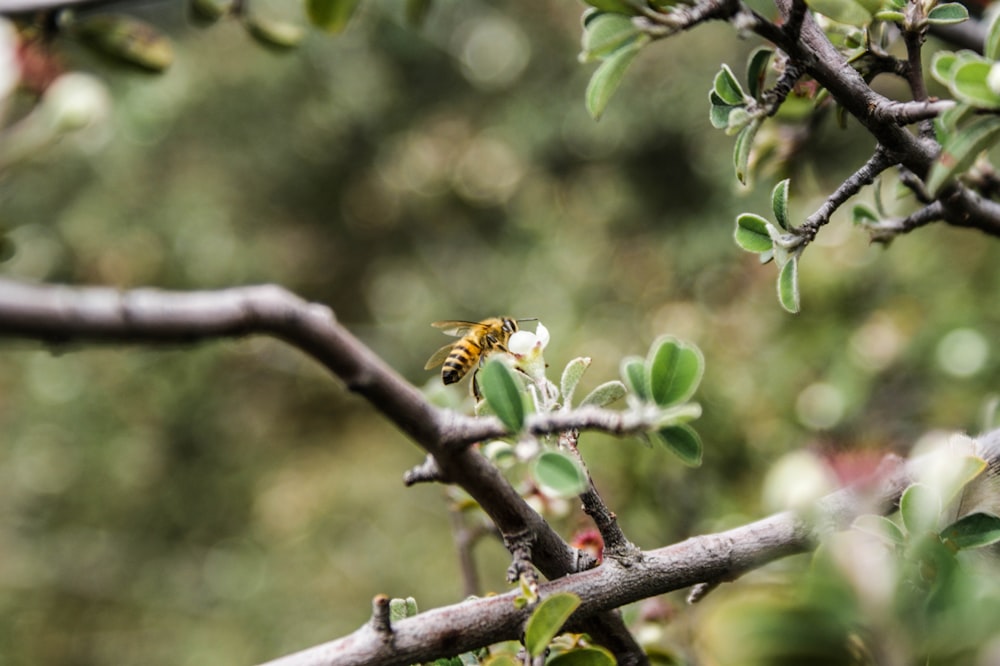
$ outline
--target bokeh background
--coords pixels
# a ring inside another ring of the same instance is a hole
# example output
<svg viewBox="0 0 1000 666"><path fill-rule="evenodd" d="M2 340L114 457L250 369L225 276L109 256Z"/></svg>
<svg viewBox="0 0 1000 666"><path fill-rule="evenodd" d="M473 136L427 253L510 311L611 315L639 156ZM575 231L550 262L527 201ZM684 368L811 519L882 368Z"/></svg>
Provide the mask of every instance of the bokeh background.
<svg viewBox="0 0 1000 666"><path fill-rule="evenodd" d="M586 434L581 445L601 492L639 546L654 547L764 515L761 492L768 469L789 452L807 448L830 458L847 474L883 450L903 450L932 429L977 430L996 384L1000 245L976 233L932 225L883 249L839 213L802 258L802 313L788 316L776 302L775 271L732 243L734 217L745 210L769 215L769 191L780 176L792 175L792 215L802 220L866 157L874 143L853 122L841 130L829 114L812 143L783 171L766 171L747 189L732 177L731 138L709 126L707 92L721 62L740 72L754 40L736 40L730 26L715 23L643 50L603 119L592 121L582 97L593 66L578 63L581 2L437 0L422 28L407 25L399 2L368 2L341 37L313 33L291 52L263 48L235 21L196 26L183 2L119 4L152 22L173 38L177 62L161 76L120 68L63 39L55 45L66 68L95 72L109 85L114 100L111 122L0 175L0 227L17 249L0 267L3 277L81 284L199 289L274 282L333 308L342 322L410 380L439 395L438 380L422 363L444 340L430 321L504 314L540 318L553 334L546 354L554 375L575 355L593 357L584 388L616 377L622 356L642 353L665 332L698 343L708 360L701 392L705 466L687 470L665 451ZM440 487L403 488L402 473L423 459L418 449L306 357L272 340L249 339L178 348L58 348L8 341L0 345L0 662L13 665L243 664L264 660L345 634L367 620L372 595L414 596L422 609L458 601L463 595L445 493ZM499 543L486 539L476 550L485 590L503 590L506 555ZM254 9L302 21L297 3L253 2ZM887 205L906 209L890 179L881 189ZM573 511L558 522L566 535L586 523ZM464 383L449 396L469 407Z"/></svg>

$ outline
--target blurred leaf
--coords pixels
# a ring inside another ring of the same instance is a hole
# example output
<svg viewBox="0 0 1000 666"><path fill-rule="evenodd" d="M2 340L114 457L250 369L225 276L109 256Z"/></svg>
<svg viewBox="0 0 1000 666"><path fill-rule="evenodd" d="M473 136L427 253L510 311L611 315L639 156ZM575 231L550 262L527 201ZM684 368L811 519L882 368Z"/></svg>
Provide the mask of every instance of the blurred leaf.
<svg viewBox="0 0 1000 666"><path fill-rule="evenodd" d="M852 220L854 225L867 225L877 223L879 219L875 212L871 208L864 204L855 204L852 209Z"/></svg>
<svg viewBox="0 0 1000 666"><path fill-rule="evenodd" d="M755 99L759 100L764 88L767 73L767 69L773 54L773 49L766 47L759 47L753 51L748 59L746 74L748 86L749 95Z"/></svg>
<svg viewBox="0 0 1000 666"><path fill-rule="evenodd" d="M969 15L968 10L961 4L953 2L936 5L928 14L928 19L929 23L941 25L961 23L969 19Z"/></svg>
<svg viewBox="0 0 1000 666"><path fill-rule="evenodd" d="M500 358L492 358L487 361L477 374L480 390L489 406L505 426L516 434L523 428L525 417L525 407L519 383L512 371Z"/></svg>
<svg viewBox="0 0 1000 666"><path fill-rule="evenodd" d="M562 399L564 406L569 407L572 403L572 399L578 384L584 373L591 363L591 359L587 357L578 357L569 362L565 368L561 376L560 387Z"/></svg>
<svg viewBox="0 0 1000 666"><path fill-rule="evenodd" d="M881 10L874 13L874 18L881 21L891 22L896 23L905 21L905 16L901 11L893 10Z"/></svg>
<svg viewBox="0 0 1000 666"><path fill-rule="evenodd" d="M585 97L587 110L596 121L600 118L611 98L620 85L625 72L639 51L644 41L636 40L609 55L594 72L588 84Z"/></svg>
<svg viewBox="0 0 1000 666"><path fill-rule="evenodd" d="M904 492L900 500L900 514L905 528L910 535L919 535L934 529L939 519L942 507L940 498L936 492L928 486L920 483L916 483L909 486Z"/></svg>
<svg viewBox="0 0 1000 666"><path fill-rule="evenodd" d="M772 208L778 224L782 229L787 230L790 228L788 217L788 203L789 179L786 178L780 182L773 188L771 198L772 204Z"/></svg>
<svg viewBox="0 0 1000 666"><path fill-rule="evenodd" d="M191 0L191 7L198 16L208 21L215 21L227 15L232 11L235 0Z"/></svg>
<svg viewBox="0 0 1000 666"><path fill-rule="evenodd" d="M78 19L73 25L75 32L85 44L120 61L154 72L164 71L172 64L174 57L173 49L170 40L155 27L141 20L126 15L96 15Z"/></svg>
<svg viewBox="0 0 1000 666"><path fill-rule="evenodd" d="M994 144L1000 136L1000 118L993 116L977 117L967 126L947 135L942 143L941 152L928 174L926 185L930 195L936 197L947 184L970 167L979 154Z"/></svg>
<svg viewBox="0 0 1000 666"><path fill-rule="evenodd" d="M703 446L700 437L694 429L687 425L677 425L663 428L649 434L653 440L665 447L677 456L682 463L690 467L697 467L702 464Z"/></svg>
<svg viewBox="0 0 1000 666"><path fill-rule="evenodd" d="M546 666L613 666L617 663L612 654L605 649L599 646L591 646L587 647L579 648L554 656L546 662Z"/></svg>
<svg viewBox="0 0 1000 666"><path fill-rule="evenodd" d="M798 273L797 268L798 258L795 255L787 260L781 268L778 279L777 285L779 301L784 309L791 313L798 313L800 309L800 298L798 282Z"/></svg>
<svg viewBox="0 0 1000 666"><path fill-rule="evenodd" d="M525 629L524 644L529 654L534 657L538 657L544 653L549 644L572 614L579 607L581 600L577 595L566 592L554 594L543 599L527 621Z"/></svg>
<svg viewBox="0 0 1000 666"><path fill-rule="evenodd" d="M1000 14L994 12L987 30L983 53L984 57L991 61L995 61L1000 60Z"/></svg>
<svg viewBox="0 0 1000 666"><path fill-rule="evenodd" d="M737 136L733 157L736 176L740 183L745 185L747 181L749 157L753 141L760 126L761 118L755 118L752 122L745 127Z"/></svg>
<svg viewBox="0 0 1000 666"><path fill-rule="evenodd" d="M359 0L307 0L306 7L308 18L312 24L330 33L338 33L344 30L359 4Z"/></svg>
<svg viewBox="0 0 1000 666"><path fill-rule="evenodd" d="M623 380L628 389L641 400L645 401L649 399L647 370L645 360L639 357L632 356L622 360L620 372Z"/></svg>
<svg viewBox="0 0 1000 666"><path fill-rule="evenodd" d="M244 17L244 23L250 35L259 43L265 46L284 50L293 48L299 45L305 36L305 30L301 26L288 22L276 20L261 15L253 14Z"/></svg>
<svg viewBox="0 0 1000 666"><path fill-rule="evenodd" d="M737 217L734 238L738 246L749 252L765 252L773 249L773 242L767 230L768 221L757 215L750 213L743 213Z"/></svg>
<svg viewBox="0 0 1000 666"><path fill-rule="evenodd" d="M695 392L701 380L704 369L704 359L701 352L696 346L681 341L671 336L666 336L659 339L651 348L648 366L649 394L660 407L668 407L688 400Z"/></svg>
<svg viewBox="0 0 1000 666"><path fill-rule="evenodd" d="M508 653L502 653L495 655L491 655L482 662L484 666L523 666L523 662L517 659L512 655Z"/></svg>
<svg viewBox="0 0 1000 666"><path fill-rule="evenodd" d="M638 10L627 0L584 0L587 4L597 9L609 12L633 15L637 14Z"/></svg>
<svg viewBox="0 0 1000 666"><path fill-rule="evenodd" d="M941 536L952 543L960 549L968 549L981 547L1000 542L1000 517L989 513L978 512L964 516L950 525L942 531Z"/></svg>
<svg viewBox="0 0 1000 666"><path fill-rule="evenodd" d="M855 0L806 0L806 4L813 10L838 22L856 26L864 26L871 22L873 14L864 4Z"/></svg>
<svg viewBox="0 0 1000 666"><path fill-rule="evenodd" d="M723 64L721 69L714 78L713 87L714 92L727 104L734 106L745 104L745 95L738 81L728 65Z"/></svg>
<svg viewBox="0 0 1000 666"><path fill-rule="evenodd" d="M903 544L905 540L905 536L898 526L894 522L883 516L872 514L864 514L856 518L852 524L852 528L873 536L877 538L887 545L892 546L899 546Z"/></svg>
<svg viewBox="0 0 1000 666"><path fill-rule="evenodd" d="M1000 95L989 86L989 76L994 64L978 58L973 60L961 60L955 64L951 72L950 88L958 99L974 106L987 109L1000 109Z"/></svg>
<svg viewBox="0 0 1000 666"><path fill-rule="evenodd" d="M589 484L587 477L576 460L563 452L549 450L541 453L535 461L534 470L534 477L537 483L560 497L574 497L585 491Z"/></svg>
<svg viewBox="0 0 1000 666"><path fill-rule="evenodd" d="M406 0L405 14L408 25L418 27L423 24L431 9L433 4L433 0Z"/></svg>
<svg viewBox="0 0 1000 666"><path fill-rule="evenodd" d="M751 123L753 117L749 112L746 107L741 105L732 107L727 117L726 131L727 135L737 135Z"/></svg>
<svg viewBox="0 0 1000 666"><path fill-rule="evenodd" d="M630 18L621 14L609 13L600 13L586 24L583 35L582 54L584 61L589 61L604 58L637 38L641 33Z"/></svg>
<svg viewBox="0 0 1000 666"><path fill-rule="evenodd" d="M604 407L624 396L628 392L625 386L622 382L615 380L611 380L600 385L591 391L580 404L579 407L590 406Z"/></svg>

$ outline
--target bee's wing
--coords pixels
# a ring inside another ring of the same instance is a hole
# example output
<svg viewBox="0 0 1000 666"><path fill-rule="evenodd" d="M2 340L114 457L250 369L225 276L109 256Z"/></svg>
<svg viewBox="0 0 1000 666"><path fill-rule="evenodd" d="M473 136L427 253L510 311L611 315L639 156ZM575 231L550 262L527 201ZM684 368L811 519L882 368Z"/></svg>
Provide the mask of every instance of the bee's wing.
<svg viewBox="0 0 1000 666"><path fill-rule="evenodd" d="M449 343L439 349L429 358L424 367L426 371L440 365L446 360L454 345L454 343Z"/></svg>
<svg viewBox="0 0 1000 666"><path fill-rule="evenodd" d="M436 328L442 329L442 332L448 335L459 337L471 330L478 327L482 327L482 323L460 320L446 320L434 322L431 325Z"/></svg>

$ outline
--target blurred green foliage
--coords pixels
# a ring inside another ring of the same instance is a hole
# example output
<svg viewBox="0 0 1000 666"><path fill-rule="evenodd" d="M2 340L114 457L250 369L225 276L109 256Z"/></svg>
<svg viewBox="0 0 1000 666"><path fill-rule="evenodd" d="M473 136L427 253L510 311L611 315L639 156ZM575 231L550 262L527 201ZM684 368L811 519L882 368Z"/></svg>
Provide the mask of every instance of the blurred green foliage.
<svg viewBox="0 0 1000 666"><path fill-rule="evenodd" d="M744 189L732 178L732 138L711 129L707 93L722 62L739 69L755 43L737 40L729 26L712 24L643 50L599 123L589 118L582 99L593 65L578 64L581 5L564 0L529 3L443 0L435 3L420 30L407 26L398 3L367 2L342 36L310 33L299 48L281 52L260 48L235 21L197 27L179 2L142 6L140 15L174 38L175 62L162 76L117 69L66 40L55 44L66 67L97 72L111 87L115 109L108 125L3 174L0 184L0 226L16 249L0 266L3 276L73 283L196 289L273 281L333 307L339 318L405 376L438 391L439 379L420 368L441 341L429 321L502 315L540 318L553 334L546 355L555 368L582 354L594 359L581 391L617 377L619 361L666 333L697 343L707 357L698 428L705 444L703 468L689 470L664 451L590 434L580 444L598 486L630 537L648 548L759 516L761 477L782 454L807 446L829 457L845 477L867 463L866 452L904 447L930 428L977 428L980 407L996 387L1000 245L975 233L929 226L882 250L838 213L799 265L803 311L791 317L776 304L773 267L763 267L732 243L733 221L740 211L767 212L774 174ZM374 593L416 598L422 609L457 601L463 596L441 489L402 487L401 473L421 460L420 452L306 358L276 342L254 339L179 349L41 349L28 343L3 343L0 370L0 659L5 664L240 664L273 657L347 633L366 620ZM840 131L830 117L814 143L790 167L792 222L804 219L862 160L872 141L854 124ZM488 541L477 550L487 590L504 589L505 552ZM567 535L587 521L573 512L560 522ZM261 3L263 11L285 12L291 3Z"/></svg>

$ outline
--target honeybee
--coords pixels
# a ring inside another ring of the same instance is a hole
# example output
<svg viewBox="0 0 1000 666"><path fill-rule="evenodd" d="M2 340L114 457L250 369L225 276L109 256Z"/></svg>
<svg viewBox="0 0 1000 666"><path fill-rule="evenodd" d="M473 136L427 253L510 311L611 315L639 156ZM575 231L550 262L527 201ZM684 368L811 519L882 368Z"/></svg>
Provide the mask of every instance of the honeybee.
<svg viewBox="0 0 1000 666"><path fill-rule="evenodd" d="M454 320L439 321L431 324L433 327L441 329L446 335L461 336L459 340L445 345L434 353L425 364L425 370L433 368L443 363L442 380L445 385L459 382L477 363L481 364L487 355L495 351L507 352L507 343L511 335L518 330L518 321L509 317L493 317L477 322ZM476 399L480 397L474 376L472 389Z"/></svg>

